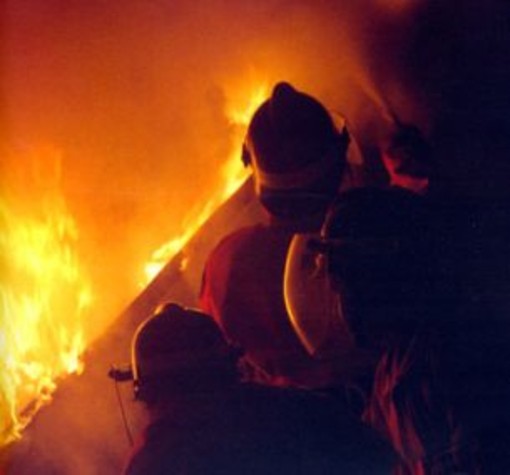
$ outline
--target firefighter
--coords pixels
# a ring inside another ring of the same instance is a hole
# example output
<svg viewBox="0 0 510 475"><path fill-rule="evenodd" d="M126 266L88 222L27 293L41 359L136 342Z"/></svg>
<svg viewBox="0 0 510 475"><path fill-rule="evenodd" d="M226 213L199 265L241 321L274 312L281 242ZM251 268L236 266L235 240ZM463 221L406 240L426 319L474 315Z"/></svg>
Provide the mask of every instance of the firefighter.
<svg viewBox="0 0 510 475"><path fill-rule="evenodd" d="M144 436L131 456L124 473L128 475L178 474L183 475L213 474L223 475L245 473L250 475L347 473L352 474L388 474L393 456L389 448L336 403L332 405L327 396L304 391L259 386L240 382L237 364L239 352L225 341L219 329L208 315L169 302L139 326L133 338L131 367L135 398L146 406L150 420Z"/></svg>
<svg viewBox="0 0 510 475"><path fill-rule="evenodd" d="M336 126L332 116L320 102L287 83L277 83L270 97L257 109L250 122L242 153L243 162L252 168L256 195L268 215L268 222L240 229L224 238L210 255L205 267L199 305L207 313L211 314L231 342L243 348L249 377L257 381L278 385L293 385L318 386L328 384L331 379L330 370L309 357L291 327L283 299L283 276L287 250L295 232L318 232L330 202L338 192L342 178L346 176L348 147L351 139L345 125Z"/></svg>
<svg viewBox="0 0 510 475"><path fill-rule="evenodd" d="M438 245L428 205L422 197L401 188L353 190L339 197L328 216L322 232L323 238L311 244L319 255L318 261L325 270L356 344L376 351L378 355L372 391L364 412L364 420L387 437L401 458L395 472L399 475L505 473L509 465L509 374L506 338L508 331L501 318L491 318L489 308L480 316L449 292L448 279L437 266Z"/></svg>

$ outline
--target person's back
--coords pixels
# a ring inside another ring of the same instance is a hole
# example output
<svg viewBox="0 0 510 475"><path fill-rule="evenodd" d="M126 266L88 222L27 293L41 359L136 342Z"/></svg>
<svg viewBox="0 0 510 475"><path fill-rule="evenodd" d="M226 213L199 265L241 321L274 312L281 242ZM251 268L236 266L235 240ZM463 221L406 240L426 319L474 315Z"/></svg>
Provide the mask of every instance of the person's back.
<svg viewBox="0 0 510 475"><path fill-rule="evenodd" d="M151 424L146 431L143 448L134 454L125 475L214 474L280 475L285 474L328 474L343 473L353 475L376 474L389 474L393 458L390 450L379 438L349 415L347 410L340 409L341 405L327 396L312 394L304 391L267 387L259 385L242 384L234 389L222 392L206 394L180 401L165 416Z"/></svg>
<svg viewBox="0 0 510 475"><path fill-rule="evenodd" d="M321 381L327 381L328 375L313 359L308 356L294 332L288 319L283 298L283 274L287 249L294 233L284 228L260 224L250 227L243 228L225 237L211 254L204 270L204 285L200 297L200 307L220 323L225 334L237 345L245 350L248 364L246 371L250 372L249 379L279 385L297 384L304 385L317 384Z"/></svg>

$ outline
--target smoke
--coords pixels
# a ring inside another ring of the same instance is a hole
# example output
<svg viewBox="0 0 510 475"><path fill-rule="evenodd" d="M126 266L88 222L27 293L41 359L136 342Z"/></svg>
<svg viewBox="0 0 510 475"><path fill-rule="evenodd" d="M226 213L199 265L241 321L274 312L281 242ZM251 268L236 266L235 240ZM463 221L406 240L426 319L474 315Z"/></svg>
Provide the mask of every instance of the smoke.
<svg viewBox="0 0 510 475"><path fill-rule="evenodd" d="M345 115L367 149L376 145L389 111L422 127L437 142L443 143L446 175L462 171L461 186L472 186L482 167L475 158L470 165L449 156L453 149L445 140L448 131L466 138L469 133L448 126L453 118L478 116L477 125L496 121L508 100L499 94L508 82L506 69L499 66L507 45L507 9L501 1L479 2L428 2L421 0L330 0L237 2L232 0L193 2L165 0L126 0L118 3L105 0L13 0L5 2L2 83L5 100L2 145L10 150L2 159L2 168L23 167L23 151L49 145L61 151L62 160L61 185L80 232L80 253L95 285L96 311L92 317L98 328L104 328L138 292L142 266L153 250L183 230L184 223L223 181L218 171L237 144L226 110L260 85L285 80L321 99L327 107ZM488 71L496 90L489 87L484 71Z"/></svg>

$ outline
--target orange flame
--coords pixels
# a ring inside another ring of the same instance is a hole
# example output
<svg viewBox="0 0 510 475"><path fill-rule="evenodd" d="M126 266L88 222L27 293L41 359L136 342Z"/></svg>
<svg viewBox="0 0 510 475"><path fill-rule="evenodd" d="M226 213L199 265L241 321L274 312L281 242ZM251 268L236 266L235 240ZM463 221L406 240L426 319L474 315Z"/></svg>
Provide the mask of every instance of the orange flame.
<svg viewBox="0 0 510 475"><path fill-rule="evenodd" d="M250 173L243 167L240 157L241 149L248 123L255 110L268 95L269 89L268 84L263 82L250 87L249 92L241 88L236 89L237 94L230 97L225 112L232 129L232 151L220 171L220 177L221 183L218 188L210 193L211 197L200 210L185 220L183 224L184 229L183 233L164 244L153 253L150 260L145 264L145 284L149 282L157 275L167 262L181 250L189 240L206 221L218 207L237 191L247 178ZM187 261L183 260L181 264L181 270L185 269Z"/></svg>
<svg viewBox="0 0 510 475"><path fill-rule="evenodd" d="M41 405L49 401L56 386L57 378L66 374L82 372L83 368L80 358L85 346L85 337L82 326L84 310L91 304L91 290L81 270L73 247L78 237L78 231L59 190L60 161L58 155L53 151L35 156L32 165L41 165L40 169L25 170L18 172L23 175L22 186L7 182L5 188L10 187L0 200L0 210L2 271L0 286L1 309L0 320L0 447L20 437L21 432ZM38 172L44 169L48 175L42 178ZM43 162L49 158L51 163L47 169ZM17 163L23 163L23 157L18 157ZM29 175L32 182L26 183Z"/></svg>

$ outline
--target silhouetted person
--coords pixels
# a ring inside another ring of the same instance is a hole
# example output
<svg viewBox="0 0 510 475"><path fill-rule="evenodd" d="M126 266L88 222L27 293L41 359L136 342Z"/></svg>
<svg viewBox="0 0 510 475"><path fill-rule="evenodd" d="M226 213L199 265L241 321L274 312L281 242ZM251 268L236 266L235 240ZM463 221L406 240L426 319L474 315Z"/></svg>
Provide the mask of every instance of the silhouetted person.
<svg viewBox="0 0 510 475"><path fill-rule="evenodd" d="M251 120L243 149L243 162L252 168L257 197L268 214L269 222L241 229L224 238L212 252L205 267L200 300L200 307L212 315L230 341L243 348L248 365L252 368L252 379L278 385L296 384L314 386L324 384L329 378L328 373L307 355L295 334L288 319L283 299L283 277L287 249L295 232L319 231L329 204L337 193L346 170L346 155L350 138L346 129L338 130L327 110L314 98L295 89L287 83L279 83L274 88L270 97L257 110Z"/></svg>
<svg viewBox="0 0 510 475"><path fill-rule="evenodd" d="M387 447L336 403L332 404L326 396L302 391L267 387L241 383L237 371L238 351L227 344L218 328L208 315L172 303L164 306L142 324L134 335L132 347L132 368L135 397L147 407L150 421L143 438L127 464L125 475L175 475L302 474L327 474L344 473L354 475L389 473L392 456Z"/></svg>
<svg viewBox="0 0 510 475"><path fill-rule="evenodd" d="M398 474L489 474L505 473L510 465L509 422L509 377L506 333L497 334L503 326L487 315L473 315L467 302L458 302L456 293L449 294L449 277L439 269L437 257L443 251L437 238L429 208L421 197L400 188L385 189L358 189L340 196L329 214L323 229L323 239L313 244L320 253L343 314L358 345L371 348L379 353L372 392L364 414L365 420L389 439L402 460L396 470Z"/></svg>

